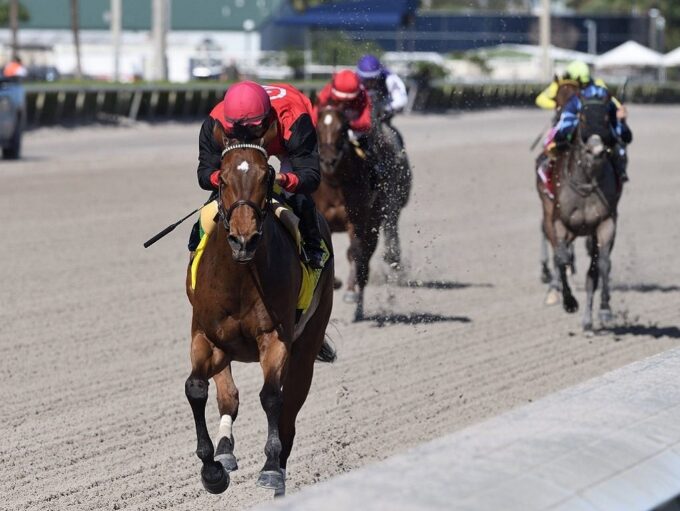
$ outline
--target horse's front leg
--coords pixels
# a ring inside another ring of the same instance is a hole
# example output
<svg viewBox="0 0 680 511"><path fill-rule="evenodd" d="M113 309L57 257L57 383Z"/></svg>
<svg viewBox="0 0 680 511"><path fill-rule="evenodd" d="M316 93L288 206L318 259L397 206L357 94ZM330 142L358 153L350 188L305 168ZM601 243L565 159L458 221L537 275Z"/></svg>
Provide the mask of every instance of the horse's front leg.
<svg viewBox="0 0 680 511"><path fill-rule="evenodd" d="M578 303L573 295L568 281L567 266L570 260L569 245L573 240L573 236L565 227L560 220L556 220L555 224L555 233L557 241L554 258L555 260L555 267L558 268L561 281L563 304L564 310L569 313L575 313L578 309Z"/></svg>
<svg viewBox="0 0 680 511"><path fill-rule="evenodd" d="M592 317L593 297L598 285L599 274L598 270L599 252L596 238L593 236L587 239L587 247L591 260L588 272L586 276L586 281L587 301L582 320L582 326L585 332L592 330Z"/></svg>
<svg viewBox="0 0 680 511"><path fill-rule="evenodd" d="M216 374L213 378L217 389L217 401L220 414L220 423L217 438L217 445L215 453L215 460L221 463L227 472L231 472L238 469L237 461L234 452L235 443L232 430L232 426L237 417L239 404L239 392L233 380L230 363L221 372Z"/></svg>
<svg viewBox="0 0 680 511"><path fill-rule="evenodd" d="M610 217L599 225L596 234L598 244L600 253L598 264L599 270L602 280L601 301L599 315L600 322L605 325L611 321L613 316L610 306L610 285L611 255L615 238L616 227L615 220Z"/></svg>
<svg viewBox="0 0 680 511"><path fill-rule="evenodd" d="M266 461L261 471L257 482L258 486L270 489L279 490L283 488L285 483L284 475L280 465L280 457L282 446L279 431L279 425L283 402L282 385L284 369L287 363L289 355L288 346L280 339L279 334L275 331L259 335L258 341L260 360L264 378L264 382L260 395L261 404L266 414L268 423L268 435L265 448Z"/></svg>
<svg viewBox="0 0 680 511"><path fill-rule="evenodd" d="M347 281L346 290L342 300L346 303L357 303L359 294L358 283L358 266L361 256L362 249L354 225L350 223L347 230L350 242L347 252L347 256L349 263L350 272Z"/></svg>
<svg viewBox="0 0 680 511"><path fill-rule="evenodd" d="M215 461L213 457L214 453L213 445L208 432L205 417L205 408L208 396L208 379L223 368L224 358L221 352L216 353L212 345L203 333L197 331L192 338L191 351L192 371L185 384L185 392L193 413L197 436L197 445L196 454L203 463L201 474L203 486L210 493L222 493L229 487L229 476L221 464Z"/></svg>

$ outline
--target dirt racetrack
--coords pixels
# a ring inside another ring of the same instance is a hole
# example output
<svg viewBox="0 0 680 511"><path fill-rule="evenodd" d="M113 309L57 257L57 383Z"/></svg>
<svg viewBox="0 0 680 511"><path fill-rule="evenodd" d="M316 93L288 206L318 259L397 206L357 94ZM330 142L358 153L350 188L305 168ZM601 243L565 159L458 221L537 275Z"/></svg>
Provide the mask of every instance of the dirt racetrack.
<svg viewBox="0 0 680 511"><path fill-rule="evenodd" d="M193 422L183 387L189 368L189 306L183 290L189 222L146 251L142 242L205 200L195 181L198 124L42 130L26 135L24 161L0 163L0 510L174 509L191 510L243 509L272 496L254 485L263 461L266 421L258 399L261 376L258 365L235 365L235 378L241 392L240 416L234 427L240 470L232 475L232 486L221 496L209 495L201 488ZM539 203L533 186L531 140L548 119L544 113L524 109L398 119L415 169L414 192L400 224L410 276L418 285L396 288L394 304L388 304L377 257L366 301L368 321L351 324L351 309L337 294L330 333L339 352L336 365L317 365L312 391L298 421L298 436L289 464L288 492L371 462L680 343L680 236L679 107L630 107L630 121L636 137L630 149L630 183L621 202L618 240L613 255L615 326L588 338L580 333L580 316L542 306L545 289L539 281ZM583 303L586 260L581 239L577 242L576 297ZM337 274L346 277L345 236L336 236ZM212 391L207 412L212 435L216 432L218 418Z"/></svg>

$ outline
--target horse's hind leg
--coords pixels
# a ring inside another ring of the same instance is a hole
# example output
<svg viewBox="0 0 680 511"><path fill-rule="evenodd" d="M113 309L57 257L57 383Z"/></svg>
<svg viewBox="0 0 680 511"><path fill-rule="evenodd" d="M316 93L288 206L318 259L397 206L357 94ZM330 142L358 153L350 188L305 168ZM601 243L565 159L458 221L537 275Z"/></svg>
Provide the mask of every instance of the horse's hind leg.
<svg viewBox="0 0 680 511"><path fill-rule="evenodd" d="M211 493L223 493L229 485L229 476L221 464L215 461L213 445L208 432L205 417L205 408L208 396L208 379L223 368L218 366L223 363L220 359L219 354L215 354L211 344L201 332L194 334L191 345L191 353L192 371L185 384L185 392L193 413L197 436L197 446L196 453L203 463L201 474L202 482L205 489Z"/></svg>
<svg viewBox="0 0 680 511"><path fill-rule="evenodd" d="M541 263L541 283L547 284L551 282L553 277L552 273L549 266L549 256L548 241L544 229L543 222L541 222L541 227L540 231L541 235L541 241L540 245L541 257L540 261Z"/></svg>
<svg viewBox="0 0 680 511"><path fill-rule="evenodd" d="M222 464L222 465L228 473L238 469L237 461L233 451L235 446L232 430L232 426L237 417L239 404L239 393L234 383L230 364L213 377L217 391L217 398L218 408L221 416L214 459Z"/></svg>
<svg viewBox="0 0 680 511"><path fill-rule="evenodd" d="M582 320L582 326L585 332L592 330L592 317L593 297L598 285L598 265L599 253L596 238L593 236L586 239L586 246L591 259L590 266L586 278L587 302Z"/></svg>
<svg viewBox="0 0 680 511"><path fill-rule="evenodd" d="M268 435L265 447L266 461L261 471L257 482L258 486L270 489L279 490L284 487L284 478L280 465L281 443L279 431L279 425L283 402L282 385L284 369L288 361L288 346L281 340L277 332L269 332L258 337L258 343L260 350L260 362L264 377L264 383L260 393L260 400L267 417L268 427Z"/></svg>
<svg viewBox="0 0 680 511"><path fill-rule="evenodd" d="M598 264L600 274L602 278L601 301L599 315L600 322L606 325L612 320L612 314L610 306L610 285L611 253L614 244L616 227L614 219L610 217L598 226L596 235L600 253Z"/></svg>

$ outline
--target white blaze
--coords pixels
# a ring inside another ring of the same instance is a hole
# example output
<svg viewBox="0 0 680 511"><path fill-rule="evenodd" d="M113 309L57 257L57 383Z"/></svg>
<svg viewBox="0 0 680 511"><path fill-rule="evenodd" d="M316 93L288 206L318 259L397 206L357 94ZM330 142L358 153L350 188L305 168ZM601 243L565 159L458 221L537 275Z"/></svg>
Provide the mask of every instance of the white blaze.
<svg viewBox="0 0 680 511"><path fill-rule="evenodd" d="M331 124L333 119L332 118L331 114L326 114L326 115L324 118L324 124L328 126L329 125Z"/></svg>
<svg viewBox="0 0 680 511"><path fill-rule="evenodd" d="M243 172L243 173L247 173L249 170L249 165L247 161L243 161L237 168L239 170Z"/></svg>

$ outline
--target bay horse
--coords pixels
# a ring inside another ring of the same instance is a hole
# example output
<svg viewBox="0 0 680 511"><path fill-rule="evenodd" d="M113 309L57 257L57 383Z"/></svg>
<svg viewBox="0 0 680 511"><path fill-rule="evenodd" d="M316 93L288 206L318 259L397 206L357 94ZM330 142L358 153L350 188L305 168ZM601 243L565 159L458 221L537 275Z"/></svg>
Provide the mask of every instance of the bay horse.
<svg viewBox="0 0 680 511"><path fill-rule="evenodd" d="M550 285L545 300L545 305L556 305L559 301L559 292L561 284L557 267L552 272L549 263L549 252L548 245L554 247L557 243L555 236L553 222L555 204L554 198L549 195L546 185L538 174L541 159L537 159L535 178L535 187L541 202L542 211L541 228L541 282ZM553 80L559 84L555 100L557 105L554 117L558 118L562 107L570 98L580 90L578 82L570 80L563 80L555 76ZM576 274L575 256L572 244L569 249L570 260L567 267L568 273ZM553 189L556 177L552 177Z"/></svg>
<svg viewBox="0 0 680 511"><path fill-rule="evenodd" d="M185 385L185 392L193 413L197 437L196 453L202 463L201 477L204 488L211 493L222 493L229 486L229 472L237 469L232 428L239 406L239 394L231 373L231 362L260 362L264 380L259 399L267 417L268 434L265 446L266 459L257 481L258 486L275 490L276 496L285 493L285 473L295 434L296 417L306 399L311 384L315 359L332 362L336 355L324 338L331 312L333 296L333 253L321 273L311 305L296 322L296 305L302 277L302 271L297 245L292 236L270 210L275 171L268 166L265 137L257 144L243 144L227 137L220 123L215 123L213 136L222 150L219 184L217 225L207 239L196 274L196 286L192 289L191 264L187 272L187 294L193 309L191 325L191 371ZM215 450L206 426L205 411L210 377L214 380L221 419ZM328 226L320 219L322 234L329 248L331 244Z"/></svg>
<svg viewBox="0 0 680 511"><path fill-rule="evenodd" d="M563 306L566 312L573 313L578 310L578 303L571 291L566 270L569 260L569 246L577 236L585 236L587 249L591 259L586 278L587 302L582 319L582 326L585 331L592 331L592 310L594 294L601 276L602 282L599 318L603 325L611 321L610 288L611 253L615 242L617 215L617 207L621 191L607 149L599 135L592 135L583 141L582 130L584 123L608 123L602 128L608 128L609 119L588 119L585 112L581 112L580 121L569 149L559 154L555 163L556 190L553 217L555 264L561 280ZM562 107L572 95L578 93L579 88L569 84L563 84L558 92L558 104Z"/></svg>
<svg viewBox="0 0 680 511"><path fill-rule="evenodd" d="M350 244L347 254L350 264L350 274L347 280L344 300L349 303L356 303L354 321L360 321L364 316L364 289L369 279L369 263L377 245L381 220L382 196L372 190L370 180L370 168L367 160L358 153L357 149L350 141L348 135L349 124L340 110L330 105L318 110L317 129L319 145L321 176L321 183L314 196L317 207L326 219L332 232L349 232Z"/></svg>

